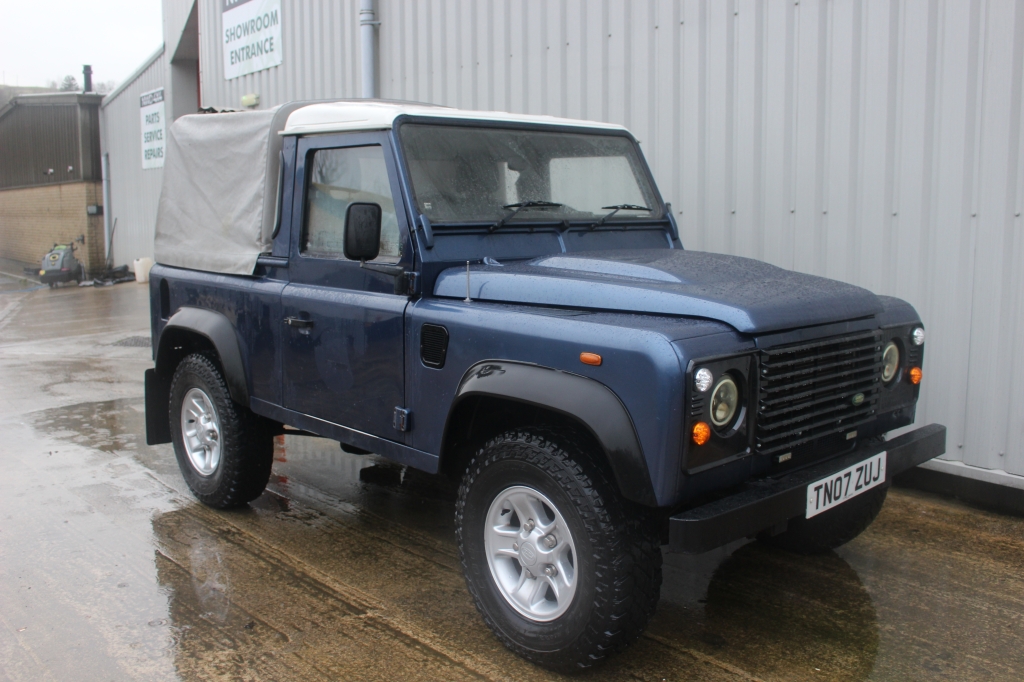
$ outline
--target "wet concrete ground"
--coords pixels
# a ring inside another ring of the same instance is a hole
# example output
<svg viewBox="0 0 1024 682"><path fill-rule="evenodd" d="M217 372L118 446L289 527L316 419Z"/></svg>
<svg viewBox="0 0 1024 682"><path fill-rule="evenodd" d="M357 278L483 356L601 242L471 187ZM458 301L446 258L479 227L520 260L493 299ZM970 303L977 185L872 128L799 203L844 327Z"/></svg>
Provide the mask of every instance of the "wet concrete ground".
<svg viewBox="0 0 1024 682"><path fill-rule="evenodd" d="M130 283L107 288L33 289L33 283L0 276L0 678L12 680L235 680L554 679L552 674L516 658L496 642L474 610L458 569L453 534L454 486L440 479L395 467L373 456L350 456L327 440L292 437L279 439L271 487L249 509L217 513L194 502L179 475L170 446L145 446L141 374L151 363L148 348L137 345L148 333L146 287ZM580 677L597 680L1018 680L1024 678L1024 520L981 512L928 494L893 489L878 520L866 533L834 554L809 560L744 542L698 557L667 555L662 602L644 638L611 663Z"/></svg>

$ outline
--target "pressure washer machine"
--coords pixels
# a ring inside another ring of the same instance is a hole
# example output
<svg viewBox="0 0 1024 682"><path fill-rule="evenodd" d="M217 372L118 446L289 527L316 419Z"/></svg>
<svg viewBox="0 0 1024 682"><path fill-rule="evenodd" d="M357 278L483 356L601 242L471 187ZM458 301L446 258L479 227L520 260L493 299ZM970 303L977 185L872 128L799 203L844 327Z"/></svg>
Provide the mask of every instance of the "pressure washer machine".
<svg viewBox="0 0 1024 682"><path fill-rule="evenodd" d="M85 278L85 269L83 264L76 258L74 242L70 242L66 244L54 244L53 248L42 258L41 267L39 271L40 281L53 288L59 283L74 281L81 283ZM84 239L79 238L83 243Z"/></svg>

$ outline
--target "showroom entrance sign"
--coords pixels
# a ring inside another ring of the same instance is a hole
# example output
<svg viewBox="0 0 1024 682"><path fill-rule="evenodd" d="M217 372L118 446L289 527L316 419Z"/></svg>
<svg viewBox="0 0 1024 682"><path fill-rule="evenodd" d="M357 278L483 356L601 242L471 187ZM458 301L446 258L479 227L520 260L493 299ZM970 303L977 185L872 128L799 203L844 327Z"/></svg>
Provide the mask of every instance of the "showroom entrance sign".
<svg viewBox="0 0 1024 682"><path fill-rule="evenodd" d="M281 0L222 0L223 52L225 80L228 80L280 65L283 60L281 41Z"/></svg>

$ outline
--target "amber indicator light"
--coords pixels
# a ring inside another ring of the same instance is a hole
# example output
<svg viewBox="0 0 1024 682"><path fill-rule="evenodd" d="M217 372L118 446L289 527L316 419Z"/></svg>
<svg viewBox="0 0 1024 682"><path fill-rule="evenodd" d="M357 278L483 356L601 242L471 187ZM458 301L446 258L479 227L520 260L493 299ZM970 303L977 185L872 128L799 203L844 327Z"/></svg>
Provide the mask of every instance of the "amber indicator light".
<svg viewBox="0 0 1024 682"><path fill-rule="evenodd" d="M917 385L921 383L923 376L922 368L915 367L909 370L909 380L913 385Z"/></svg>
<svg viewBox="0 0 1024 682"><path fill-rule="evenodd" d="M580 361L584 364L595 366L600 366L602 363L602 357L598 354L587 352L582 352L580 355Z"/></svg>
<svg viewBox="0 0 1024 682"><path fill-rule="evenodd" d="M711 438L711 430L709 425L704 422L698 422L693 426L692 435L693 441L698 445L703 445Z"/></svg>

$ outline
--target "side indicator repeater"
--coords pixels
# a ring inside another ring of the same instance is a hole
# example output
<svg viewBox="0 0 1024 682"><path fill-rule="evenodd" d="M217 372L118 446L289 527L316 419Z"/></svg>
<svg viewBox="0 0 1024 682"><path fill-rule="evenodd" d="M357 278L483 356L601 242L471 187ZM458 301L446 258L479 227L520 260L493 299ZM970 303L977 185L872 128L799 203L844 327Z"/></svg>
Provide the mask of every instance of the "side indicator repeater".
<svg viewBox="0 0 1024 682"><path fill-rule="evenodd" d="M919 385L922 381L923 375L921 368L915 367L909 370L909 379L911 384L915 385Z"/></svg>
<svg viewBox="0 0 1024 682"><path fill-rule="evenodd" d="M602 363L602 356L598 354L589 352L582 352L580 355L580 361L584 364L595 366L600 366Z"/></svg>
<svg viewBox="0 0 1024 682"><path fill-rule="evenodd" d="M708 424L701 421L694 424L692 431L692 440L699 446L705 444L710 438L711 434L711 430Z"/></svg>

